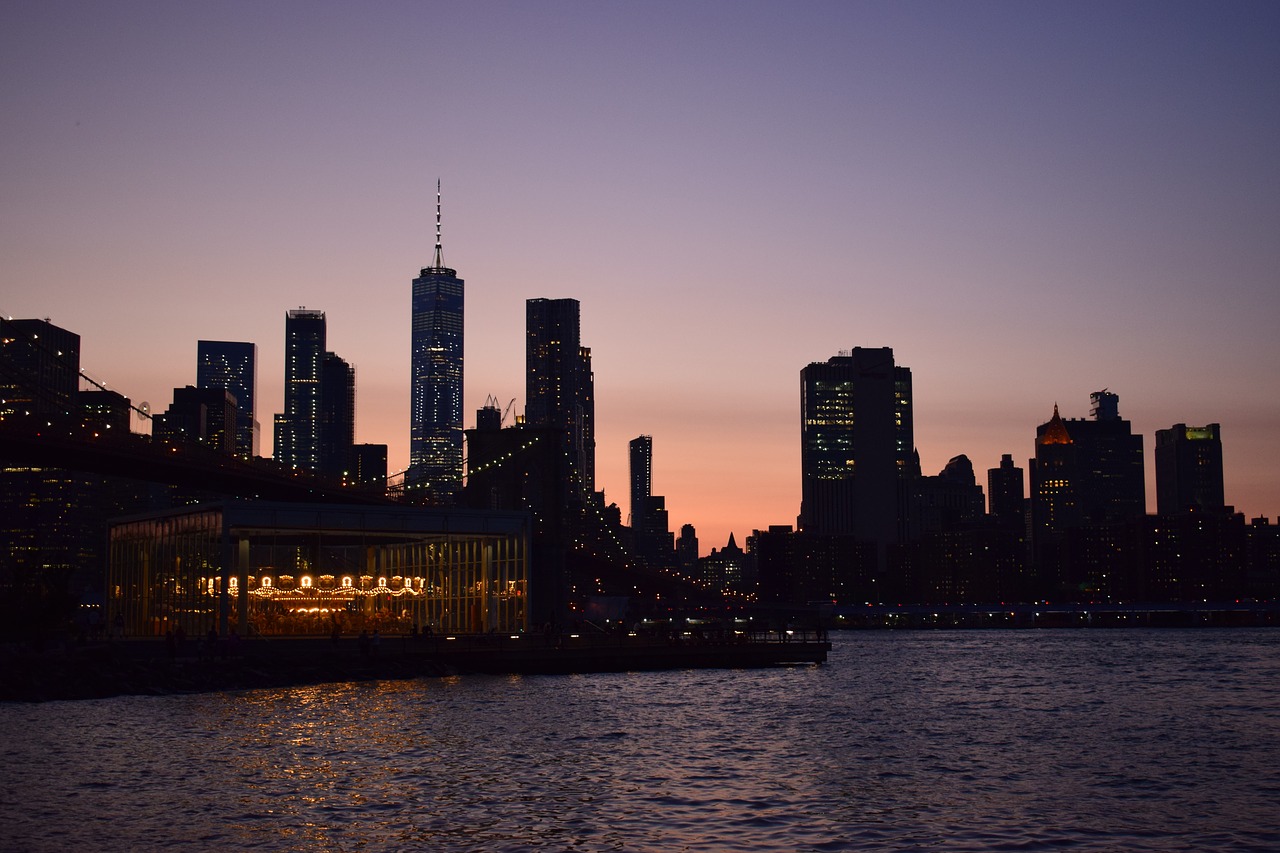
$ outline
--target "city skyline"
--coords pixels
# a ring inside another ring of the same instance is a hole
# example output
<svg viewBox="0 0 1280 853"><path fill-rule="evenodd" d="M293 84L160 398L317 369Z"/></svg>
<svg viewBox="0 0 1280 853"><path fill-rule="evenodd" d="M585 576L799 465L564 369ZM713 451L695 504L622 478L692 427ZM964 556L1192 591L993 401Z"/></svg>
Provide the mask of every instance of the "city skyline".
<svg viewBox="0 0 1280 853"><path fill-rule="evenodd" d="M465 427L486 398L522 397L525 299L576 298L595 376L596 482L611 502L627 504L629 439L654 435L653 491L665 496L673 527L694 524L704 552L772 524L794 524L801 505L799 371L844 349L888 346L913 371L916 443L925 475L962 453L983 473L1007 454L1024 469L1055 403L1065 419L1085 417L1089 393L1110 388L1144 442L1147 512L1155 512L1154 432L1177 425L1221 424L1226 501L1249 516L1280 514L1280 465L1271 449L1280 427L1276 378L1280 201L1280 10L1248 2L1223 8L1186 4L916 6L816 4L796 13L776 4L618 7L440 7L431 14L392 4L303 15L292 5L256 8L6 7L2 39L13 66L0 90L9 121L0 133L6 199L0 249L0 313L45 318L81 336L84 369L134 400L162 411L175 388L195 383L198 339L258 344L258 413L283 412L283 311L305 305L327 313L331 348L358 369L356 442L388 443L392 471L408 465L410 297L405 274L431 258L431 183L441 176L450 189L450 257L468 281ZM412 46L428 34L444 48L425 54Z"/></svg>

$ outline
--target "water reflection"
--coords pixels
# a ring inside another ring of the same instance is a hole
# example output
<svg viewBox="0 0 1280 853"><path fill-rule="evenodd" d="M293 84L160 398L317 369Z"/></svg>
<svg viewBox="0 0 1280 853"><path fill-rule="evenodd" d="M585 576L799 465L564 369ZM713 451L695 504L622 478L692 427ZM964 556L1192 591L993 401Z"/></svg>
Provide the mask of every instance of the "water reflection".
<svg viewBox="0 0 1280 853"><path fill-rule="evenodd" d="M1280 634L1259 632L1044 632L861 634L839 638L829 666L761 671L700 671L555 677L472 677L404 682L356 683L222 695L140 698L0 707L0 745L6 849L61 850L72 847L311 850L635 850L1056 849L1274 849L1280 842L1274 803L1280 791Z"/></svg>

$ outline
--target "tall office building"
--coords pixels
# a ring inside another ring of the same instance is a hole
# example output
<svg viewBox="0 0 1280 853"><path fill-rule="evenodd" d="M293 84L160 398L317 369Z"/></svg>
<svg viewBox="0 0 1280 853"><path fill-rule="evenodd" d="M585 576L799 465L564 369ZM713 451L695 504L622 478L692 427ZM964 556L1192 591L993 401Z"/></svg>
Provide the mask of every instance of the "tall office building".
<svg viewBox="0 0 1280 853"><path fill-rule="evenodd" d="M199 340L197 347L197 387L204 389L222 389L230 392L235 399L237 408L236 415L235 453L240 456L257 456L259 452L260 425L257 419L255 403L257 344L246 342Z"/></svg>
<svg viewBox="0 0 1280 853"><path fill-rule="evenodd" d="M905 540L911 482L917 474L913 441L911 374L908 368L895 365L892 348L855 348L821 363L812 363L801 371L802 502L799 527L807 533L852 535L877 546L879 566L886 566L885 547Z"/></svg>
<svg viewBox="0 0 1280 853"><path fill-rule="evenodd" d="M286 319L284 413L275 415L273 457L284 465L314 471L320 470L320 439L319 435L321 380L321 368L326 348L326 320L324 311L301 309L287 311Z"/></svg>
<svg viewBox="0 0 1280 853"><path fill-rule="evenodd" d="M1176 424L1168 429L1155 431L1155 468L1158 514L1171 515L1192 509L1205 510L1222 510L1225 505L1222 448L1219 423L1212 423L1202 427L1189 427L1185 424Z"/></svg>
<svg viewBox="0 0 1280 853"><path fill-rule="evenodd" d="M591 367L590 349L580 346L580 308L578 300L535 298L526 301L526 423L536 426L551 426L563 430L563 450L569 462L571 494L584 499L594 491L595 444L594 431L594 382Z"/></svg>
<svg viewBox="0 0 1280 853"><path fill-rule="evenodd" d="M445 267L442 254L440 189L438 181L437 191L435 252L432 265L422 269L412 285L410 465L405 478L406 490L423 498L441 503L453 503L462 487L463 439L462 405L463 401L464 282L457 277L455 269Z"/></svg>
<svg viewBox="0 0 1280 853"><path fill-rule="evenodd" d="M355 464L354 453L355 421L355 369L343 359L331 352L325 352L322 358L320 380L321 386L318 435L319 447L319 471L335 478L353 479Z"/></svg>

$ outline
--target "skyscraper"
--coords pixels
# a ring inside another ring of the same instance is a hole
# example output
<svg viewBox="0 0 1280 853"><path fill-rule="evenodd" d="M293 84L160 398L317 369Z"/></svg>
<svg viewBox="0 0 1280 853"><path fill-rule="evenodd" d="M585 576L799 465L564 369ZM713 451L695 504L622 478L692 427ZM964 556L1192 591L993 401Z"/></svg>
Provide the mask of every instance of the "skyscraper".
<svg viewBox="0 0 1280 853"><path fill-rule="evenodd" d="M199 340L197 347L197 387L204 389L222 389L230 392L236 400L236 419L235 452L241 456L258 456L260 428L256 415L255 401L257 344L245 342Z"/></svg>
<svg viewBox="0 0 1280 853"><path fill-rule="evenodd" d="M1192 509L1209 510L1222 510L1225 504L1222 447L1219 424L1213 423L1203 427L1189 427L1184 424L1176 424L1168 429L1155 431L1155 468L1158 514L1171 515Z"/></svg>
<svg viewBox="0 0 1280 853"><path fill-rule="evenodd" d="M885 547L903 541L907 525L909 485L915 473L910 369L895 365L892 348L855 348L821 363L809 364L801 373L802 502L799 525L805 532L823 534L850 534L877 545L879 564L885 566Z"/></svg>
<svg viewBox="0 0 1280 853"><path fill-rule="evenodd" d="M320 470L320 438L319 434L321 379L321 367L326 349L326 320L324 311L301 309L286 312L284 413L275 416L273 457L282 464L313 471Z"/></svg>
<svg viewBox="0 0 1280 853"><path fill-rule="evenodd" d="M652 494L653 445L651 436L641 435L630 442L631 527L637 557L651 567L665 566L673 562L675 544L673 535L669 530L669 522L664 497Z"/></svg>
<svg viewBox="0 0 1280 853"><path fill-rule="evenodd" d="M577 300L536 298L526 301L526 423L537 426L553 426L563 430L563 450L569 462L571 494L584 499L594 491L594 386L589 348L582 347L580 341L580 307Z"/></svg>
<svg viewBox="0 0 1280 853"><path fill-rule="evenodd" d="M463 435L462 409L463 397L464 284L453 269L445 267L442 254L441 227L441 195L438 181L437 191L435 252L432 265L422 269L412 285L410 462L405 481L408 492L441 503L453 503L462 485Z"/></svg>
<svg viewBox="0 0 1280 853"><path fill-rule="evenodd" d="M355 369L343 359L331 352L324 352L321 362L320 421L318 430L319 452L319 471L336 478L354 478L355 396Z"/></svg>
<svg viewBox="0 0 1280 853"><path fill-rule="evenodd" d="M641 435L629 442L630 478L630 502L631 524L634 528L641 528L648 511L648 500L652 493L652 437L647 435Z"/></svg>

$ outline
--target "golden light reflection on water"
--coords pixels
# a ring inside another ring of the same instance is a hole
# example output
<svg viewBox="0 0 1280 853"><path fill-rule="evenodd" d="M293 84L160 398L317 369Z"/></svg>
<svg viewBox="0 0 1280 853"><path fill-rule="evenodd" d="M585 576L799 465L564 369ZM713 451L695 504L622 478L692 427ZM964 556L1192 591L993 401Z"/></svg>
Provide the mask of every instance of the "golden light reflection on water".
<svg viewBox="0 0 1280 853"><path fill-rule="evenodd" d="M73 847L314 850L899 849L1098 846L1137 850L1214 848L1227 836L1265 850L1280 839L1270 791L1280 789L1280 660L1272 633L1130 635L1123 643L1097 633L859 635L841 638L829 666L765 671L713 671L561 677L467 677L407 682L353 683L227 695L122 699L0 710L0 730L30 735L3 745L9 838L30 851Z"/></svg>

